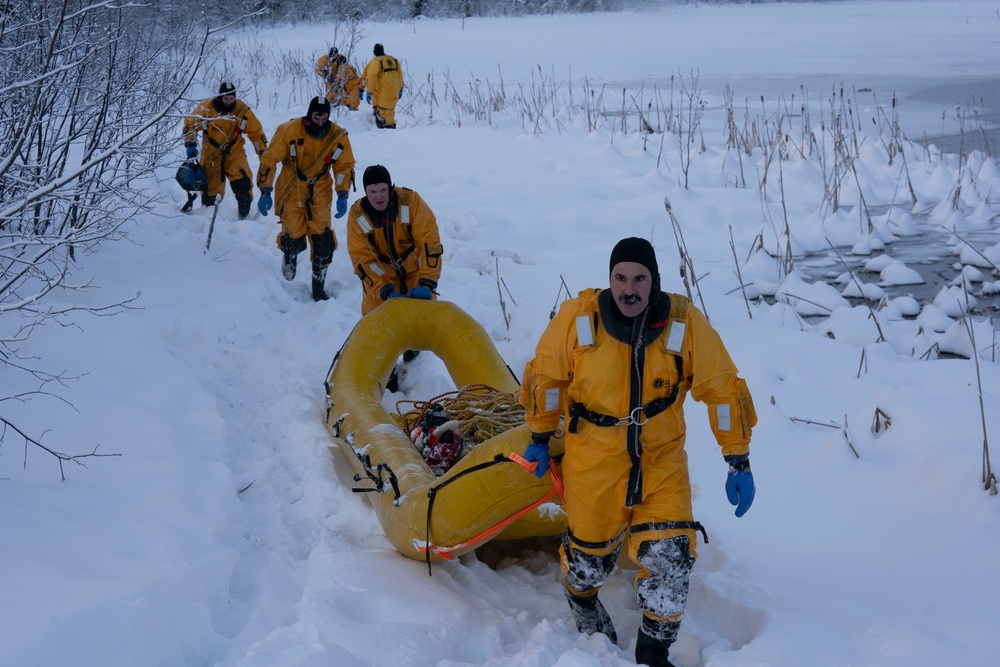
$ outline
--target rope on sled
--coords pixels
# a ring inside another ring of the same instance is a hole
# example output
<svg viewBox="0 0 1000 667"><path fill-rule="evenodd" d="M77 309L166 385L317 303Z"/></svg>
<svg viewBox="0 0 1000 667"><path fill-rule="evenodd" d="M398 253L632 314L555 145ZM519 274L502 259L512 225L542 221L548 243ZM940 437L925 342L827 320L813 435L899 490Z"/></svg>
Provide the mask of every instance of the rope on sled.
<svg viewBox="0 0 1000 667"><path fill-rule="evenodd" d="M459 422L459 427L456 432L465 440L481 443L522 424L524 420L524 407L518 403L516 394L498 390L486 384L471 384L454 391L447 392L425 401L411 400L407 399L398 401L396 407L401 419L403 428L408 435L416 428L431 407L440 404L451 418ZM404 412L400 407L410 403L413 407Z"/></svg>

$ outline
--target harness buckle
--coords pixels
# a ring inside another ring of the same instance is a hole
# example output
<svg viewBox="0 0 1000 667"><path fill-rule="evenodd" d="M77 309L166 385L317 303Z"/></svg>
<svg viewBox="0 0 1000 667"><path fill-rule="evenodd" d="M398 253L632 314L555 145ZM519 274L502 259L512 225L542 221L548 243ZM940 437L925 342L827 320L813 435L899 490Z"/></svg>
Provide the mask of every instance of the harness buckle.
<svg viewBox="0 0 1000 667"><path fill-rule="evenodd" d="M649 418L650 417L644 416L644 406L639 406L632 409L627 417L623 417L617 420L617 425L635 425L642 426L648 422Z"/></svg>

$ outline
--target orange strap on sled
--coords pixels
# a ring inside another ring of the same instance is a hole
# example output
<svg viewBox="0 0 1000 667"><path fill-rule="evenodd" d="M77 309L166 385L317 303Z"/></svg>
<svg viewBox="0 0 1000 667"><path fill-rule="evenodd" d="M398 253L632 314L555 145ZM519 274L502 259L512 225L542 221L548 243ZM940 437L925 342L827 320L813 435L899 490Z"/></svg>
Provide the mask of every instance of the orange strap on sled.
<svg viewBox="0 0 1000 667"><path fill-rule="evenodd" d="M430 506L428 510L428 526L427 539L422 544L414 540L414 547L419 551L427 554L428 569L430 574L430 553L436 554L445 560L451 561L455 559L451 552L459 550L475 543L492 537L517 520L557 496L564 501L564 488L560 477L554 467L550 467L549 472L552 479L553 489L540 499L514 514L466 541L452 546L440 546L431 544L429 540L429 530ZM497 457L497 462L515 462L524 468L526 472L533 474L537 466L537 462L529 462L521 456L515 453L511 453L506 457Z"/></svg>

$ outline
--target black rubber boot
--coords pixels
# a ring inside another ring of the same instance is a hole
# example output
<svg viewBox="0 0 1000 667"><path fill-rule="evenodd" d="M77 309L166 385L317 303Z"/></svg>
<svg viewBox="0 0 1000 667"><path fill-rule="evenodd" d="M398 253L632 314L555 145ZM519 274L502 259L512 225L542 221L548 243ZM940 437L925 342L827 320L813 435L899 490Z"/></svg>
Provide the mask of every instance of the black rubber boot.
<svg viewBox="0 0 1000 667"><path fill-rule="evenodd" d="M238 208L238 216L240 220L246 219L249 215L253 199L252 194L252 183L250 177L244 176L241 178L231 182L231 186L237 202Z"/></svg>
<svg viewBox="0 0 1000 667"><path fill-rule="evenodd" d="M617 636L612 622L606 610L595 594L589 597L577 596L565 589L566 597L573 614L579 632L590 635L599 632L605 634L613 643L617 644Z"/></svg>
<svg viewBox="0 0 1000 667"><path fill-rule="evenodd" d="M295 278L297 266L297 255L285 251L283 253L282 268L281 266L283 276L286 280L290 281Z"/></svg>
<svg viewBox="0 0 1000 667"><path fill-rule="evenodd" d="M243 220L249 216L252 200L249 198L241 198L237 194L238 214L238 219Z"/></svg>
<svg viewBox="0 0 1000 667"><path fill-rule="evenodd" d="M201 202L204 207L211 207L215 205L216 197L215 195L207 195L203 193L201 196Z"/></svg>
<svg viewBox="0 0 1000 667"><path fill-rule="evenodd" d="M327 267L317 267L314 263L312 273L312 297L314 301L325 301L329 298L324 288L325 278L327 271Z"/></svg>
<svg viewBox="0 0 1000 667"><path fill-rule="evenodd" d="M645 616L638 632L635 654L637 664L653 667L676 667L668 660L669 649L676 638L679 622L658 623ZM652 630L654 634L669 638L658 638L646 632L647 629Z"/></svg>
<svg viewBox="0 0 1000 667"><path fill-rule="evenodd" d="M283 254L282 267L282 274L285 279L289 281L293 280L296 274L298 254L306 248L306 241L304 237L294 239L286 233L281 236L280 245Z"/></svg>

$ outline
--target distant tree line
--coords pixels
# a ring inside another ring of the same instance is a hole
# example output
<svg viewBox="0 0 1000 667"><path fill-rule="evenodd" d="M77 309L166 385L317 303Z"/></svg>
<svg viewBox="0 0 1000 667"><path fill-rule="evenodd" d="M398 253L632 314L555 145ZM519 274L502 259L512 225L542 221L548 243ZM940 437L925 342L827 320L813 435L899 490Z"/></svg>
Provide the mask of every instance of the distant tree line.
<svg viewBox="0 0 1000 667"><path fill-rule="evenodd" d="M231 20L234 16L253 15L252 20L260 22L322 22L351 19L364 21L405 20L416 18L461 18L535 15L544 14L606 12L691 4L753 4L771 2L834 2L840 0L401 0L228 0L224 3L206 3L202 0L174 0L159 6L161 11L177 11L188 17L205 16L212 20Z"/></svg>
<svg viewBox="0 0 1000 667"><path fill-rule="evenodd" d="M574 13L602 11L614 11L632 7L668 4L678 4L678 0L407 0L330 0L323 2L312 0L234 0L211 7L204 6L200 0L192 0L191 7L219 17L224 14L240 13L255 14L256 20L285 22L341 20L350 18L365 20L404 20L421 17L430 18L458 18L512 16L539 14Z"/></svg>

